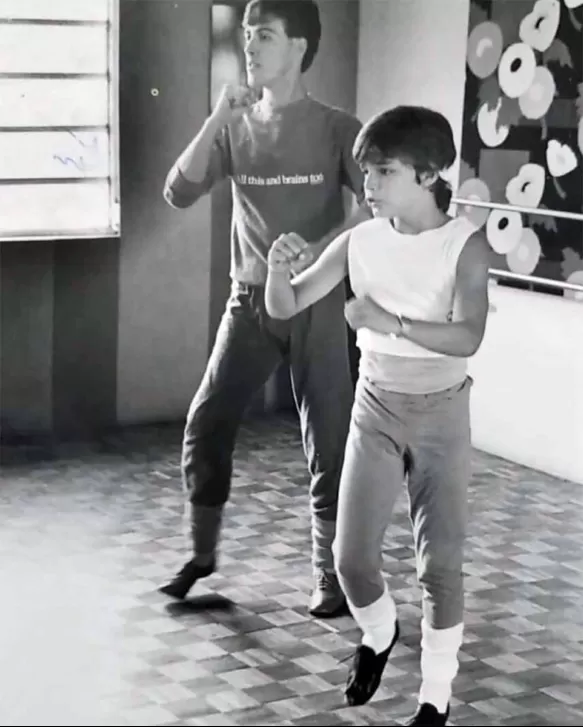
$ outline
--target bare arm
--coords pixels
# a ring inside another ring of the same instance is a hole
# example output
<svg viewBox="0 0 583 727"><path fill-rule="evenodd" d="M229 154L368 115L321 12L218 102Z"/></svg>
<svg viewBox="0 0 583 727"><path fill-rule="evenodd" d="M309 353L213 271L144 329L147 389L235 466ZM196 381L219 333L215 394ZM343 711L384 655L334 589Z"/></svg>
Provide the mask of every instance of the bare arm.
<svg viewBox="0 0 583 727"><path fill-rule="evenodd" d="M354 311L349 311L348 319L353 327L365 326L382 333L399 335L429 350L446 355L460 357L471 357L479 348L484 334L488 311L488 296L489 246L482 232L478 230L467 242L459 257L456 272L456 295L453 322L432 322L403 318L402 328L397 316L386 311L369 299L365 301L353 300Z"/></svg>
<svg viewBox="0 0 583 727"><path fill-rule="evenodd" d="M456 294L453 321L446 323L435 323L420 321L404 321L403 334L406 338L435 352L453 356L466 357L474 355L481 344L485 330L488 311L488 286L490 251L486 238L481 231L473 234L464 247L458 260L456 275Z"/></svg>
<svg viewBox="0 0 583 727"><path fill-rule="evenodd" d="M305 247L306 243L298 236L284 235L277 239L269 252L269 262L265 293L266 308L269 315L277 319L289 319L327 295L343 280L347 273L347 253L351 230L346 230L331 243L314 264L292 279L290 268L292 263Z"/></svg>

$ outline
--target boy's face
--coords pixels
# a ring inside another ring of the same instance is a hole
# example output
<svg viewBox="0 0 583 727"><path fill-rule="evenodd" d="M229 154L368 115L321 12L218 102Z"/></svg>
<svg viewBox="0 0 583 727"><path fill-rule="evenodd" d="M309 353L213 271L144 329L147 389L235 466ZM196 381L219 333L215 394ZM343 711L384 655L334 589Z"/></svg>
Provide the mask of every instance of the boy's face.
<svg viewBox="0 0 583 727"><path fill-rule="evenodd" d="M284 23L281 19L269 16L260 20L258 24L244 26L244 48L246 63L247 83L253 88L268 88L282 78L289 75L297 65L297 60L303 57L304 40L288 38Z"/></svg>
<svg viewBox="0 0 583 727"><path fill-rule="evenodd" d="M365 161L362 165L365 176L364 185L366 200L374 216L390 218L407 215L418 202L425 191L422 186L417 180L414 167L397 159L387 159L387 160L371 162Z"/></svg>

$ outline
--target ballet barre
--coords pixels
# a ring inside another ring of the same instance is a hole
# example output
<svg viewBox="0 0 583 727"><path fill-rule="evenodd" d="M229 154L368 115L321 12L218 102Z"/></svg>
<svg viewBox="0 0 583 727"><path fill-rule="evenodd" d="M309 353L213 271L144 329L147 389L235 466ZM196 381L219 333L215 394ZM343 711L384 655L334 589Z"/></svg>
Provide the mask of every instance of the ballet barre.
<svg viewBox="0 0 583 727"><path fill-rule="evenodd" d="M463 207L474 207L512 212L523 214L543 216L573 220L583 222L583 213L578 213L540 208L520 206L474 199L467 199L453 196L451 203ZM583 284L573 283L534 276L524 275L496 269L490 269L490 276L496 279L502 279L513 280L531 285L538 285L563 290L568 290L583 293Z"/></svg>
<svg viewBox="0 0 583 727"><path fill-rule="evenodd" d="M497 269L490 269L489 273L492 278L499 279L507 279L522 282L533 285L539 285L565 290L570 290L583 293L583 284L571 283L565 281L561 281L533 276L519 274Z"/></svg>
<svg viewBox="0 0 583 727"><path fill-rule="evenodd" d="M494 202L488 202L480 200L452 197L452 203L464 207L475 207L500 210L519 213L523 214L545 216L557 218L568 219L583 222L583 213L579 213L555 210L551 210L544 208L526 207Z"/></svg>

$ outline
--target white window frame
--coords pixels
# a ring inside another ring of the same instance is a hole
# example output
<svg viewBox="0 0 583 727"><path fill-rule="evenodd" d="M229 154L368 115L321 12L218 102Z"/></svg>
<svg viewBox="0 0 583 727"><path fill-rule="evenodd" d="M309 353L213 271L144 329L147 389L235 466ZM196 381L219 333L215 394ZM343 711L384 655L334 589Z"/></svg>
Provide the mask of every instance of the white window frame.
<svg viewBox="0 0 583 727"><path fill-rule="evenodd" d="M41 19L0 18L0 24L21 25L79 26L84 27L106 24L107 28L107 75L108 95L107 124L103 126L87 126L88 131L106 130L109 138L109 154L107 176L109 191L109 220L103 227L88 229L75 229L27 230L23 219L22 227L15 231L0 228L0 242L9 241L116 238L121 236L120 172L119 155L119 52L120 0L108 0L108 21L85 20ZM41 177L13 180L3 178L0 163L0 193L3 185L60 183L65 184L82 184L92 177L48 179ZM0 73L0 78L46 78L51 79L103 77L103 75L76 73ZM48 131L69 131L69 127L40 125L32 127L3 126L0 118L0 134L22 129L29 132ZM71 131L83 131L85 127L74 126ZM52 0L46 0L49 8ZM91 2L91 0L79 0L79 2Z"/></svg>

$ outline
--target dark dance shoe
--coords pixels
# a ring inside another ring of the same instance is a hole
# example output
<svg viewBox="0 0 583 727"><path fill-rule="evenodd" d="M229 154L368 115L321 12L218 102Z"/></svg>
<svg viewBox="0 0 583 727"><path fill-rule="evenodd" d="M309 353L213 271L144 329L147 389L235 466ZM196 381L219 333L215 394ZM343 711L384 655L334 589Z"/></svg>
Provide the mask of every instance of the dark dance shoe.
<svg viewBox="0 0 583 727"><path fill-rule="evenodd" d="M170 582L160 587L159 592L178 600L184 600L190 590L197 581L210 575L215 571L216 563L214 559L210 564L202 566L198 564L192 559L186 563Z"/></svg>
<svg viewBox="0 0 583 727"><path fill-rule="evenodd" d="M440 713L435 706L429 703L422 703L411 720L406 723L406 727L444 727L447 723L449 715L449 704L447 707L445 713Z"/></svg>
<svg viewBox="0 0 583 727"><path fill-rule="evenodd" d="M315 617L326 618L331 618L348 612L345 596L342 591L337 577L334 573L330 573L323 570L317 573L315 587L312 594L309 609L309 613Z"/></svg>
<svg viewBox="0 0 583 727"><path fill-rule="evenodd" d="M399 623L396 619L394 636L388 648L377 655L370 647L361 644L357 648L349 674L345 691L346 702L350 706L362 705L369 701L378 689L388 658L399 637Z"/></svg>

